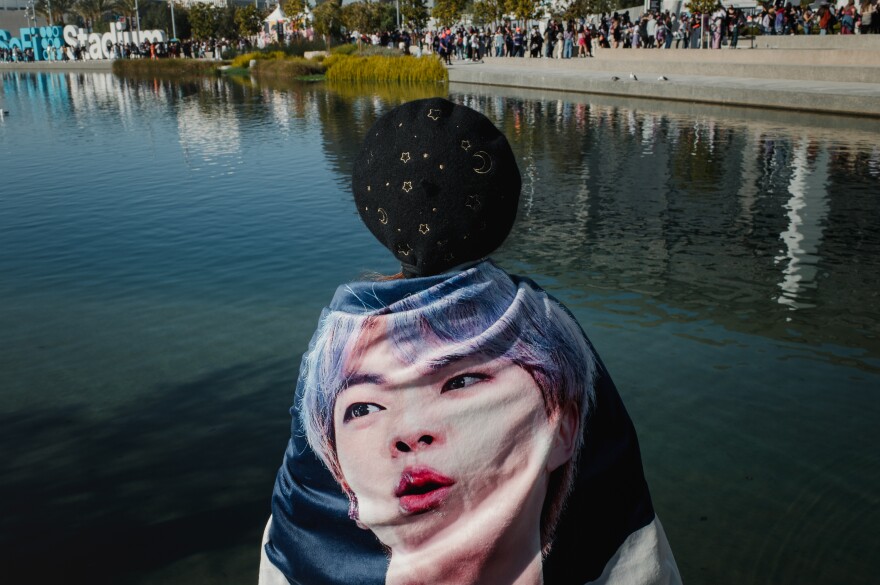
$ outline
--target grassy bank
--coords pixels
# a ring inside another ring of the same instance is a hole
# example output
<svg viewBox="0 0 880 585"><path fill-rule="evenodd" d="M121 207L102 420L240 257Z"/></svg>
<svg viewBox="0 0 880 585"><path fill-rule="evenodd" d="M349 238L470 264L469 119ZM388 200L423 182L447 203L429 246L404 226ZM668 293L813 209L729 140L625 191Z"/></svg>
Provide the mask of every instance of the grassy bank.
<svg viewBox="0 0 880 585"><path fill-rule="evenodd" d="M446 68L437 58L431 57L418 58L407 55L388 56L384 55L363 56L357 55L342 55L336 54L325 59L324 63L327 67L327 81L338 82L344 81L361 83L368 82L425 83L449 81Z"/></svg>
<svg viewBox="0 0 880 585"><path fill-rule="evenodd" d="M363 53L353 51L353 45L346 45L325 58L321 56L311 59L291 55L283 51L257 51L237 56L226 69L226 74L239 75L251 75L258 78L275 78L316 80L325 75L327 80L332 82L417 84L449 81L446 68L437 58L431 57L418 58L385 50L378 54L369 49ZM118 60L113 63L113 73L126 76L182 77L212 75L218 74L221 62L189 59L164 59L158 60L141 59L137 60Z"/></svg>
<svg viewBox="0 0 880 585"><path fill-rule="evenodd" d="M152 60L148 59L119 59L114 61L112 67L113 72L119 75L130 76L158 76L162 77L215 75L220 62L191 59L169 59Z"/></svg>

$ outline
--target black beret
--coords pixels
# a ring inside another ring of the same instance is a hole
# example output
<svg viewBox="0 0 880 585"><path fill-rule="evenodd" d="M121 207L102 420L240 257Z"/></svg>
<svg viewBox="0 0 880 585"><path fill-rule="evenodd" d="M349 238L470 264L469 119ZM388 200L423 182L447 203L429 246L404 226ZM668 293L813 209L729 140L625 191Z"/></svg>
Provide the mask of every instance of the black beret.
<svg viewBox="0 0 880 585"><path fill-rule="evenodd" d="M441 98L432 98L405 103L382 116L369 131L356 161L352 181L352 190L361 218L377 239L396 256L406 277L435 275L459 264L486 257L504 241L515 221L522 180L507 138L485 116L472 109Z"/></svg>

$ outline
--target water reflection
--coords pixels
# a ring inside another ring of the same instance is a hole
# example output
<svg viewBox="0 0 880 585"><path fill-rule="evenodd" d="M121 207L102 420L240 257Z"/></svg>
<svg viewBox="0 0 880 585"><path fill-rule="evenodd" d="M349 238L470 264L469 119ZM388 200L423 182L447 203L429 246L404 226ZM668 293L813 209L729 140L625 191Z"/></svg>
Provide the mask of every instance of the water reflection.
<svg viewBox="0 0 880 585"><path fill-rule="evenodd" d="M876 400L870 395L880 371L878 288L880 256L878 122L464 85L394 89L212 78L182 80L120 79L108 74L47 75L3 72L0 105L14 113L0 124L0 159L6 188L0 197L0 368L7 382L0 413L0 452L16 453L0 463L0 540L0 568L19 578L43 557L43 544L67 551L51 578L87 575L94 550L120 548L98 582L239 582L251 580L272 475L281 455L295 354L304 348L318 313L336 285L368 268L391 273L396 268L360 224L348 191L349 178L363 135L377 118L399 102L441 94L485 112L510 137L524 180L518 225L498 256L505 267L529 273L568 302L602 348L638 425L652 487L688 581L713 583L856 582L872 570L870 545L877 516ZM827 538L838 542L833 563L818 567Z"/></svg>

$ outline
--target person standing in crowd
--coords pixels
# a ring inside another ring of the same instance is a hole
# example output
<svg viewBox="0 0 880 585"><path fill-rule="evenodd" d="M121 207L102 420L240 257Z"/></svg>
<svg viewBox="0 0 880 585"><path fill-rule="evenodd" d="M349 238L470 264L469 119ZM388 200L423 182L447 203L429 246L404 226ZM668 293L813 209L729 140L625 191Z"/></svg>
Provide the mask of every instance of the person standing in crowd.
<svg viewBox="0 0 880 585"><path fill-rule="evenodd" d="M524 36L521 30L521 28L517 27L513 36L514 56L522 58L524 55Z"/></svg>
<svg viewBox="0 0 880 585"><path fill-rule="evenodd" d="M537 25L534 25L532 32L529 39L530 58L537 58L541 56L541 50L543 43L543 38L539 30Z"/></svg>
<svg viewBox="0 0 880 585"><path fill-rule="evenodd" d="M815 19L815 15L812 11L809 6L804 10L802 18L803 26L803 31L806 36L812 34L812 30Z"/></svg>
<svg viewBox="0 0 880 585"><path fill-rule="evenodd" d="M548 58L552 58L553 56L554 41L555 35L552 26L552 21L547 27L544 32L543 38L546 49L546 53L542 53Z"/></svg>
<svg viewBox="0 0 880 585"><path fill-rule="evenodd" d="M711 48L716 49L721 49L722 36L725 26L725 21L726 13L721 4L719 3L716 8L716 9L712 14L711 20L712 42Z"/></svg>
<svg viewBox="0 0 880 585"><path fill-rule="evenodd" d="M735 9L732 5L728 7L727 16L727 29L730 48L736 48L737 46L740 26L743 24L743 18L741 9Z"/></svg>
<svg viewBox="0 0 880 585"><path fill-rule="evenodd" d="M439 49L440 55L445 64L449 66L453 65L451 62L452 40L448 29L441 33Z"/></svg>
<svg viewBox="0 0 880 585"><path fill-rule="evenodd" d="M665 48L668 33L668 29L664 17L660 16L657 21L655 32L656 48L661 49Z"/></svg>
<svg viewBox="0 0 880 585"><path fill-rule="evenodd" d="M862 18L861 19L861 28L860 30L862 34L876 34L880 33L880 16L878 16L877 11L876 0L862 0L861 9Z"/></svg>
<svg viewBox="0 0 880 585"><path fill-rule="evenodd" d="M818 15L820 32L818 33L821 35L826 35L833 31L834 17L828 5L824 4L819 6Z"/></svg>
<svg viewBox="0 0 880 585"><path fill-rule="evenodd" d="M841 26L840 35L847 35L854 34L855 26L858 14L855 5L855 0L848 0L847 5L842 10L840 20Z"/></svg>
<svg viewBox="0 0 880 585"><path fill-rule="evenodd" d="M611 19L610 32L609 30L612 43L612 48L620 48L621 41L622 35L620 19L616 15Z"/></svg>
<svg viewBox="0 0 880 585"><path fill-rule="evenodd" d="M574 38L573 24L570 22L566 24L563 36L564 49L563 50L563 58L568 59L572 58Z"/></svg>
<svg viewBox="0 0 880 585"><path fill-rule="evenodd" d="M779 8L775 10L774 27L774 34L779 35L784 35L784 9Z"/></svg>

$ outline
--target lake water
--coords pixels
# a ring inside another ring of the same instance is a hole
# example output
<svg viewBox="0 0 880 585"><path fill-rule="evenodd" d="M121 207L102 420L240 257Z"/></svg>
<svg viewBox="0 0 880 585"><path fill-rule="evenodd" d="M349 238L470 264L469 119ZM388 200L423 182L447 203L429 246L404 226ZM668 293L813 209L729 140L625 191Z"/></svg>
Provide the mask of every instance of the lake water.
<svg viewBox="0 0 880 585"><path fill-rule="evenodd" d="M190 81L122 80L102 72L69 75L2 72L0 144L0 582L10 585L53 582L124 583L253 583L272 484L288 435L288 415L299 358L334 287L367 271L396 272L394 262L359 222L347 184L362 135L378 115L404 100L447 94L444 87L403 90L289 84L274 86L218 79ZM687 584L870 583L880 571L877 528L880 516L880 123L873 121L452 84L448 97L481 110L509 135L525 185L517 227L495 259L509 271L529 274L572 307L608 365L636 424L654 500Z"/></svg>

